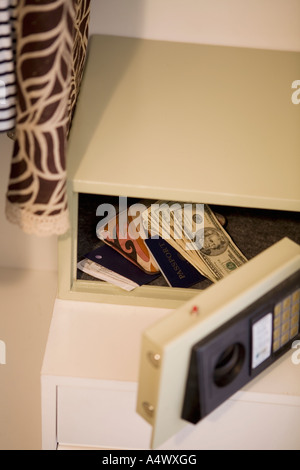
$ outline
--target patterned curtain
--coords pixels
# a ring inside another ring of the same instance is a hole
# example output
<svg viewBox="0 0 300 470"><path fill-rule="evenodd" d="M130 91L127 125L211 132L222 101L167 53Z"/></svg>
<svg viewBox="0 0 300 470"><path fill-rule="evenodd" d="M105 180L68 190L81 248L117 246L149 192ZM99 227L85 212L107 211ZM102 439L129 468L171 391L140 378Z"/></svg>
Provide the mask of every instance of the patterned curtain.
<svg viewBox="0 0 300 470"><path fill-rule="evenodd" d="M17 89L15 135L15 139L6 204L6 215L11 222L19 225L25 232L41 235L64 234L69 226L69 219L66 189L66 145L83 73L87 46L90 9L90 0L18 0L17 5L16 36L16 55L15 68Z"/></svg>

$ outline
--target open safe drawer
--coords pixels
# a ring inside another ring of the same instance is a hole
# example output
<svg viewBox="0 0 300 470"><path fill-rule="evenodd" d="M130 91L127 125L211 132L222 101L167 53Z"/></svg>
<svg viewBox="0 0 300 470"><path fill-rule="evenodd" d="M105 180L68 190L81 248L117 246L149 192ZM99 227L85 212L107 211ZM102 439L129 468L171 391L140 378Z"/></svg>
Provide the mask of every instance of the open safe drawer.
<svg viewBox="0 0 300 470"><path fill-rule="evenodd" d="M87 63L69 140L67 165L71 227L69 233L60 239L59 260L59 297L63 298L164 307L175 307L194 296L196 289L180 289L149 285L124 294L106 283L78 279L77 260L97 246L96 227L99 219L96 215L97 206L109 197L156 201L161 200L209 205L229 220L226 229L241 252L249 259L286 236L299 243L300 173L300 146L298 135L300 124L300 111L292 101L292 83L300 74L300 54L296 52L284 52L232 47L189 44L99 35L90 38ZM203 283L199 288L207 287L208 283Z"/></svg>
<svg viewBox="0 0 300 470"><path fill-rule="evenodd" d="M94 278L84 273L77 268L77 263L84 258L86 254L104 244L96 235L96 228L100 218L96 213L98 206L109 201L118 205L118 197L79 193L73 193L71 199L74 206L72 209L73 217L72 235L61 237L59 246L60 260L60 267L59 271L60 283L59 297L75 300L87 300L108 303L114 303L145 306L155 306L161 308L175 308L194 297L213 283L209 279L204 278L190 288L169 287L162 274L148 284L139 287L130 292L108 283ZM226 221L225 230L245 257L250 260L285 237L289 238L300 245L300 223L299 214L294 212L257 209L210 205L214 213L223 216ZM128 197L127 202L129 207L134 199Z"/></svg>
<svg viewBox="0 0 300 470"><path fill-rule="evenodd" d="M300 53L144 40L109 36L93 36L90 41L87 64L71 131L68 149L68 184L71 225L69 232L59 240L59 299L98 303L100 318L102 305L125 305L134 308L174 309L172 313L148 328L134 340L142 343L137 404L137 412L153 426L152 446L157 447L188 422L196 424L275 361L299 340L300 198L300 144L299 140L300 112L291 100L292 84L300 75ZM238 248L249 261L215 284L207 279L189 289L169 287L162 277L148 285L126 292L108 283L91 279L77 270L78 261L101 244L96 234L98 206L108 200L117 200L121 197L131 200L160 200L207 205L227 220L225 229Z"/></svg>

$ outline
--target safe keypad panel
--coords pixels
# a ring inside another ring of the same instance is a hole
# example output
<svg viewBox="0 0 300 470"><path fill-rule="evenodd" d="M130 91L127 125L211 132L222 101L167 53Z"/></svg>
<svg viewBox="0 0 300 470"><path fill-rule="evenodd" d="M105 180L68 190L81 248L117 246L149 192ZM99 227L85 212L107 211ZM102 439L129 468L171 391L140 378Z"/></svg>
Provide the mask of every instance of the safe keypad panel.
<svg viewBox="0 0 300 470"><path fill-rule="evenodd" d="M276 352L281 347L285 345L289 340L294 338L297 334L299 330L299 322L300 300L300 289L296 289L296 290L275 305L274 312L273 335L273 352Z"/></svg>
<svg viewBox="0 0 300 470"><path fill-rule="evenodd" d="M208 335L202 339L192 347L184 401L181 415L183 419L195 424L274 362L290 347L294 338L299 338L300 282L300 269L286 279Z"/></svg>

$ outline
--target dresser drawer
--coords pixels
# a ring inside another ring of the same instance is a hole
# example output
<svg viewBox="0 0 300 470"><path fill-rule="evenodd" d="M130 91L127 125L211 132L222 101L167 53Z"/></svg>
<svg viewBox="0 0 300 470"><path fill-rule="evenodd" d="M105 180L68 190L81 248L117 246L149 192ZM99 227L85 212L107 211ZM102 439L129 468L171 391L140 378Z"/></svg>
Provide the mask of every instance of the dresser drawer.
<svg viewBox="0 0 300 470"><path fill-rule="evenodd" d="M196 426L190 425L172 437L158 448L169 450L179 450L254 449L258 450L273 449L299 449L299 432L298 425L300 418L300 406L299 397L286 397L278 395L240 391ZM59 386L57 397L57 433L58 449L137 449L149 450L150 436L151 432L148 424L135 413L136 387L135 383L107 382L102 381L101 388L95 387L77 387Z"/></svg>
<svg viewBox="0 0 300 470"><path fill-rule="evenodd" d="M136 384L124 382L97 381L97 387L80 387L58 386L57 395L57 437L58 443L85 446L96 446L106 448L144 449L148 447L152 428L135 412L136 404Z"/></svg>

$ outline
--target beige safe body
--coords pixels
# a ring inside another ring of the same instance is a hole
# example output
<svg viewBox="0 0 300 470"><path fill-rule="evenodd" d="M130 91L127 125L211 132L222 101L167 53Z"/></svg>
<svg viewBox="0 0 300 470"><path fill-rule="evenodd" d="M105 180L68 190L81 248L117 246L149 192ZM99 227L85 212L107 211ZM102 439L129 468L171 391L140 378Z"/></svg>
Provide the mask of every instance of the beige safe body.
<svg viewBox="0 0 300 470"><path fill-rule="evenodd" d="M286 239L255 258L225 279L199 293L194 289L179 289L157 286L143 286L129 293L103 282L77 279L78 224L81 217L80 194L169 200L296 212L300 210L299 161L300 148L299 141L300 111L292 101L292 84L300 75L300 53L178 43L107 36L92 36L90 43L88 61L71 132L68 153L68 186L72 229L59 240L59 292L42 371L44 448L55 448L62 445L122 448L148 448L153 427L151 446L164 448L299 448L300 386L299 371L291 359L291 351L197 426L186 425L180 416L190 349L194 343L242 310L299 269L300 265L299 246ZM160 367L154 371L147 358L149 337L159 351ZM141 404L145 401L153 406L154 412L150 418ZM191 315L194 305L199 309L200 316ZM137 397L137 380L141 380ZM249 420L249 429L243 424Z"/></svg>

